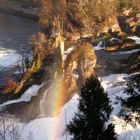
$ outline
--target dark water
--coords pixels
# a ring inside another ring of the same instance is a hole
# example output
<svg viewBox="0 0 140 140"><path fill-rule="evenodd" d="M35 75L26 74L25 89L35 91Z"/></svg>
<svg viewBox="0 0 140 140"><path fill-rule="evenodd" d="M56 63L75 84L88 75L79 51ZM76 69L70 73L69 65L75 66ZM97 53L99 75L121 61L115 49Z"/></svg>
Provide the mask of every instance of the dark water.
<svg viewBox="0 0 140 140"><path fill-rule="evenodd" d="M0 11L0 52L2 56L2 51L3 49L13 51L17 54L21 55L31 55L32 49L31 45L29 45L29 39L31 35L35 34L39 31L39 27L37 21L35 21L21 17L13 15L2 13ZM4 77L5 78L10 72L11 74L14 70L12 69L14 68L8 67L1 66L1 64L4 62L1 56L0 58L2 60L0 60L0 83L2 83ZM13 57L7 58L6 63L8 63L9 59L15 59L13 54ZM15 65L17 65L16 63Z"/></svg>
<svg viewBox="0 0 140 140"><path fill-rule="evenodd" d="M29 19L23 18L13 15L6 14L4 13L0 13L0 47L16 50L17 52L22 54L25 53L30 53L28 52L32 49L31 48L28 43L29 38L32 34L36 34L39 29L37 22Z"/></svg>

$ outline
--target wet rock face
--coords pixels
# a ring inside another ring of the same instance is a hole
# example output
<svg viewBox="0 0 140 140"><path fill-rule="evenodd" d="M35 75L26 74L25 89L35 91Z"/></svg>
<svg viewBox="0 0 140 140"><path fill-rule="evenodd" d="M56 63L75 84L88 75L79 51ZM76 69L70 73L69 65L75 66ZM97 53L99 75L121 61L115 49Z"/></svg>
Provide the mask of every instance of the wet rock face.
<svg viewBox="0 0 140 140"><path fill-rule="evenodd" d="M93 68L94 69L96 65L96 56L93 50L92 46L88 45L90 46L86 46L85 44L85 51L84 49L86 56L85 54L84 58L79 61L78 66L78 70L80 74L81 72L81 76L78 77L83 77L83 81L84 83L85 79L89 78L91 75L91 74L95 73L94 72ZM87 49L89 49L86 53L86 47L89 47Z"/></svg>
<svg viewBox="0 0 140 140"><path fill-rule="evenodd" d="M131 55L128 59L128 72L139 72L140 68L140 51L137 52Z"/></svg>
<svg viewBox="0 0 140 140"><path fill-rule="evenodd" d="M132 49L137 48L140 46L136 44L134 40L128 38L124 39L121 40L116 38L116 39L106 41L105 46L106 44L106 46L105 50L108 51L119 51Z"/></svg>
<svg viewBox="0 0 140 140"><path fill-rule="evenodd" d="M111 51L109 52L116 51L123 51L128 50L135 49L139 48L139 45L133 40L127 37L132 36L140 36L140 13L131 13L131 9L130 11L127 11L127 13L118 17L118 23L113 27L109 28L107 33L100 33L96 40L95 39L92 43L94 46L98 44L98 43L102 41L106 51ZM113 30L113 28L117 29L118 30ZM118 27L119 25L120 29Z"/></svg>
<svg viewBox="0 0 140 140"><path fill-rule="evenodd" d="M70 81L74 81L75 80L76 82L78 87L79 87L84 83L85 79L91 76L91 74L93 74L95 73L93 68L95 68L96 62L96 56L94 50L93 52L93 48L92 45L91 45L87 43L81 43L83 44L78 44L75 48L73 52L68 56L66 62L65 61L64 77L64 81L66 81L66 85L67 84L71 87ZM76 72L77 78L75 79L75 78L72 74L75 70Z"/></svg>

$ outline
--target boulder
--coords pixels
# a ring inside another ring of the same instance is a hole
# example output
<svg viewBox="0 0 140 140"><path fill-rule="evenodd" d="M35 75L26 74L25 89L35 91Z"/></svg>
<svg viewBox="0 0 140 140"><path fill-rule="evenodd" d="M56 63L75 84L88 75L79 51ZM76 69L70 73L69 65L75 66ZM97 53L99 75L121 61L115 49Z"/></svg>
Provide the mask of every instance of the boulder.
<svg viewBox="0 0 140 140"><path fill-rule="evenodd" d="M121 51L134 49L139 47L139 45L135 43L135 41L134 40L129 38L126 38L121 40L119 39L113 39L109 40L106 42L106 46L105 50L108 51L119 51L117 50Z"/></svg>
<svg viewBox="0 0 140 140"><path fill-rule="evenodd" d="M127 37L128 36L124 31L123 33L122 31L118 33L117 36L118 38L122 39Z"/></svg>
<svg viewBox="0 0 140 140"><path fill-rule="evenodd" d="M117 38L113 38L109 40L105 43L106 48L104 49L107 51L116 51L120 48L122 44L122 40L121 40Z"/></svg>
<svg viewBox="0 0 140 140"><path fill-rule="evenodd" d="M111 51L116 51L121 47L118 45L113 44L111 45L106 47L105 50L110 52Z"/></svg>
<svg viewBox="0 0 140 140"><path fill-rule="evenodd" d="M78 79L76 79L78 86L79 87L83 84L87 77L88 78L91 74L95 73L94 72L93 68L95 68L96 62L96 56L94 51L93 50L93 46L88 43L78 43L75 47L75 48L67 57L66 62L65 60L64 75L64 81L66 81L67 85L71 86L70 81L75 77L71 76L73 72L73 71L77 71Z"/></svg>
<svg viewBox="0 0 140 140"><path fill-rule="evenodd" d="M132 73L136 72L139 72L140 68L140 54L139 56L140 52L140 51L137 52L131 55L128 59L128 72L134 72Z"/></svg>

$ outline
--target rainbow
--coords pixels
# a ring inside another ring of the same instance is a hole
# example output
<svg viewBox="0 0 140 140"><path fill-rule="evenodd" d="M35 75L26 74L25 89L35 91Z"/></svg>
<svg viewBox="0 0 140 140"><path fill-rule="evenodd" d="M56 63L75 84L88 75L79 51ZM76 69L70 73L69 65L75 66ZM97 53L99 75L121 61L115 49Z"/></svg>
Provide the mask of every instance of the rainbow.
<svg viewBox="0 0 140 140"><path fill-rule="evenodd" d="M49 140L58 140L59 130L60 130L62 125L61 122L62 116L60 114L61 109L65 103L66 99L65 88L62 86L64 86L61 80L55 79L53 83L53 87L51 92L53 97L51 98L53 98L51 104L51 110L50 114L54 119L54 123L51 125L53 125L52 128L52 134L51 132L50 136Z"/></svg>

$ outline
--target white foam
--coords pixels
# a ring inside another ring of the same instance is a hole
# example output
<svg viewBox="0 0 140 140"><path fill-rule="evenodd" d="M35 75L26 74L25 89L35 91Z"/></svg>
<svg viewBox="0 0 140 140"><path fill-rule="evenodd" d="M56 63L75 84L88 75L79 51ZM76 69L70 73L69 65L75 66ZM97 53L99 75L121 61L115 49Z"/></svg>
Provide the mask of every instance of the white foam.
<svg viewBox="0 0 140 140"><path fill-rule="evenodd" d="M120 135L118 137L119 140L140 140L140 126L139 126L135 128L134 128L130 126L130 127L126 132L120 133ZM120 130L120 127L119 128Z"/></svg>
<svg viewBox="0 0 140 140"><path fill-rule="evenodd" d="M29 135L30 135L31 139L34 140L50 140L54 139L58 140L65 140L67 136L67 140L70 140L72 136L66 133L66 124L70 124L69 123L72 119L74 115L74 113L78 111L78 107L77 106L79 101L78 100L79 97L76 93L75 95L61 110L60 116L55 118L48 118L50 117L36 119L26 124L24 124L24 127L22 131L22 140L26 140ZM131 75L123 74L110 74L112 75L101 77L99 78L101 82L101 84L104 88L107 93L111 101L111 104L114 109L111 115L111 120L115 125L115 130L118 135L118 140L139 140L140 136L140 127L139 125L135 128L131 125L127 123L121 118L118 115L121 110L123 107L120 99L127 99L129 96L125 93L124 92L128 78ZM20 102L22 100L30 101L30 96L27 100L27 96L34 95L36 95L39 88L40 87L35 85L29 89L24 99L22 96L22 99L16 100L16 101ZM57 128L58 132L54 135L56 131L54 129L56 126L58 118L59 118L59 124ZM43 104L45 103L44 101Z"/></svg>
<svg viewBox="0 0 140 140"><path fill-rule="evenodd" d="M72 48L68 48L68 49L64 51L64 60L66 60L68 55L74 50L74 47L70 47Z"/></svg>
<svg viewBox="0 0 140 140"><path fill-rule="evenodd" d="M24 126L23 135L24 136L23 140L26 140L26 135L27 137L30 133L33 140L50 140L54 139L59 140L65 140L67 135L68 140L70 140L71 136L68 134L66 134L65 128L66 130L66 125L71 121L75 113L76 111L77 113L78 96L76 93L75 96L63 107L59 116L55 118L51 118L47 117L48 118L42 118L31 121L31 122ZM58 132L55 134L56 129L57 129ZM59 119L59 122L58 127L57 125ZM56 127L58 128L54 128Z"/></svg>
<svg viewBox="0 0 140 140"><path fill-rule="evenodd" d="M134 40L136 42L134 43L140 44L140 37L134 36L130 36L132 37L127 37Z"/></svg>
<svg viewBox="0 0 140 140"><path fill-rule="evenodd" d="M22 59L21 55L17 54L15 50L8 49L2 48L0 48L0 67L10 67L8 66L16 65L18 61Z"/></svg>
<svg viewBox="0 0 140 140"><path fill-rule="evenodd" d="M97 46L94 47L94 50L98 51L96 50L104 50L105 49L105 45L103 46L102 47L103 42L101 41L100 41Z"/></svg>
<svg viewBox="0 0 140 140"><path fill-rule="evenodd" d="M118 98L121 97L124 99L128 97L123 92L123 91L126 86L125 84L127 79L130 76L126 74L112 74L112 75L101 77L100 78L101 83L103 87L104 87L106 92L108 92L108 93L110 100L112 100L111 104L114 108L112 115L112 119L114 115L116 118L122 107L120 101L115 97L117 96ZM54 135L54 127L57 121L57 118L42 118L31 121L29 124L25 125L23 134L26 139L26 135L29 135L29 132L32 136L32 139L35 140L41 139L42 140L52 140L52 136ZM73 117L75 112L77 112L78 99L78 95L76 95L62 108L60 116L59 115L60 120L59 124L61 124L57 129L58 132L56 136L57 138L57 140L65 140L66 138L66 132L65 134L66 125L65 120L67 120L67 124L71 121ZM68 133L67 135L67 140L70 140L72 136L71 137ZM118 120L115 120L117 124ZM116 131L118 134L120 133L116 130ZM67 114L64 112L67 111ZM118 104L115 103L118 102ZM116 127L117 130L117 125ZM66 115L66 119L65 117Z"/></svg>
<svg viewBox="0 0 140 140"><path fill-rule="evenodd" d="M8 101L0 105L0 108L4 107L4 106L16 103L23 102L24 101L25 102L29 102L34 95L35 97L38 93L38 91L42 85L34 85L30 87L21 97L21 98L14 100Z"/></svg>
<svg viewBox="0 0 140 140"><path fill-rule="evenodd" d="M113 107L113 111L111 115L111 121L114 125L115 123L115 131L118 135L117 139L120 140L139 140L140 138L140 124L137 123L136 127L129 123L126 123L123 118L119 117L119 112L120 114L121 109L123 109L120 98L121 99L126 99L130 96L125 93L124 92L124 91L126 87L127 79L128 77L133 75L134 74L129 75L125 74L113 74L108 76L102 77L100 79L101 83L105 90L108 94L109 98L110 98L112 107ZM134 121L135 123L135 120Z"/></svg>

